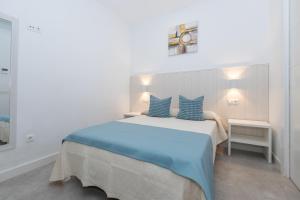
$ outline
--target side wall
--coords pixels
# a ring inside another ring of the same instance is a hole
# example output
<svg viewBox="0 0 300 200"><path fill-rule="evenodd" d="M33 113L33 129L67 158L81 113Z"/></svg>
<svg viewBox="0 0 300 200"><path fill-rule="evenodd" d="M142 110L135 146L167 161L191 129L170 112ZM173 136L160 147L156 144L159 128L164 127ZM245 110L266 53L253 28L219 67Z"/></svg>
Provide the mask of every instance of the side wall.
<svg viewBox="0 0 300 200"><path fill-rule="evenodd" d="M25 1L19 0L0 0L0 12L14 17L19 20L18 96L17 101L17 145L16 149L0 153L0 180L4 172L8 172L11 168L31 162L41 158L48 158L59 150L62 138L74 130L98 123L120 118L124 112L129 112L129 78L130 64L129 31L127 26L111 11L101 6L97 0L53 0L49 1L29 0ZM40 33L31 32L27 29L31 25L41 27ZM26 143L26 134L34 134L34 143Z"/></svg>

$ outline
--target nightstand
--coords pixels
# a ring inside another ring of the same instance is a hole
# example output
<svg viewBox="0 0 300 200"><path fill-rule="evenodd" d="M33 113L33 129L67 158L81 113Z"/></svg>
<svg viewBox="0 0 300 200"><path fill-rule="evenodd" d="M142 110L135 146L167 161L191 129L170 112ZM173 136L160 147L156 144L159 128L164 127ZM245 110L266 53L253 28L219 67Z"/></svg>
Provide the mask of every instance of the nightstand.
<svg viewBox="0 0 300 200"><path fill-rule="evenodd" d="M272 163L272 129L270 123L262 121L241 120L233 119L229 119L228 122L229 127L228 132L228 154L230 157L231 153L231 143L237 143L246 144L264 147L267 148L267 158L269 163ZM232 132L232 128L233 126L237 126L251 128L265 129L268 131L264 131L264 136L260 136L246 135L234 133Z"/></svg>
<svg viewBox="0 0 300 200"><path fill-rule="evenodd" d="M128 118L138 116L142 115L141 114L140 112L129 112L124 114L124 118Z"/></svg>

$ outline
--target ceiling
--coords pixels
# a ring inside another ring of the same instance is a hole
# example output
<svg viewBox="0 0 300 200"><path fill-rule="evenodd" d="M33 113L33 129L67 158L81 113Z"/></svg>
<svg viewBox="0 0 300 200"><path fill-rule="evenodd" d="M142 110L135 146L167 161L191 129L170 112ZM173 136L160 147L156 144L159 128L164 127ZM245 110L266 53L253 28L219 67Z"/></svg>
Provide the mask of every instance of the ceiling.
<svg viewBox="0 0 300 200"><path fill-rule="evenodd" d="M171 12L187 6L192 4L190 3L194 2L198 0L99 0L103 5L115 11L121 17L127 22L131 24L137 23L149 18L169 12Z"/></svg>

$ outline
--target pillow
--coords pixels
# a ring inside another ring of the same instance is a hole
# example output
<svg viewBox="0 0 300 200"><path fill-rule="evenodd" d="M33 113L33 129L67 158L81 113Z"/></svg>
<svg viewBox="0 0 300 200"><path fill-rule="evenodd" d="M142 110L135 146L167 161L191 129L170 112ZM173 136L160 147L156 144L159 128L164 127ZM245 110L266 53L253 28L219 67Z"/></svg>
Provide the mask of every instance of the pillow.
<svg viewBox="0 0 300 200"><path fill-rule="evenodd" d="M170 117L177 117L177 113L178 115L179 109L177 108L171 108L170 111ZM149 110L146 110L142 112L142 115L148 115L149 114Z"/></svg>
<svg viewBox="0 0 300 200"><path fill-rule="evenodd" d="M204 120L203 111L203 106L204 96L202 96L192 100L188 99L183 96L180 95L179 98L179 112L177 116L178 119L191 120L198 121L202 121Z"/></svg>
<svg viewBox="0 0 300 200"><path fill-rule="evenodd" d="M172 108L170 111L171 118L172 117L177 117L178 113L179 113L179 109L177 108Z"/></svg>
<svg viewBox="0 0 300 200"><path fill-rule="evenodd" d="M171 101L172 97L170 97L165 99L161 99L156 97L152 95L150 97L150 104L149 109L148 116L153 117L164 117L162 118L170 117L170 109Z"/></svg>

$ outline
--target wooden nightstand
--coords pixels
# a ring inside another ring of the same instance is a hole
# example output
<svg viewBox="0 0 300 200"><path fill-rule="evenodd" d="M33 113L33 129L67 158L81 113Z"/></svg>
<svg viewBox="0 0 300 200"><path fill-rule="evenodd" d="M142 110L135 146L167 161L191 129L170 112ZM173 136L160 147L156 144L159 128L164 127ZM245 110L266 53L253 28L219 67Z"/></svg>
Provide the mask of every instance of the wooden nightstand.
<svg viewBox="0 0 300 200"><path fill-rule="evenodd" d="M128 118L138 116L142 115L141 114L140 112L129 112L124 114L124 118Z"/></svg>
<svg viewBox="0 0 300 200"><path fill-rule="evenodd" d="M248 144L257 146L261 146L267 148L267 158L269 163L272 163L272 129L270 123L262 121L258 121L244 120L229 119L228 122L229 128L228 133L228 154L230 157L231 153L231 143L235 143ZM255 128L267 129L268 130L263 133L265 134L263 137L259 136L246 135L240 134L232 133L232 127L234 126L238 126L242 127Z"/></svg>

